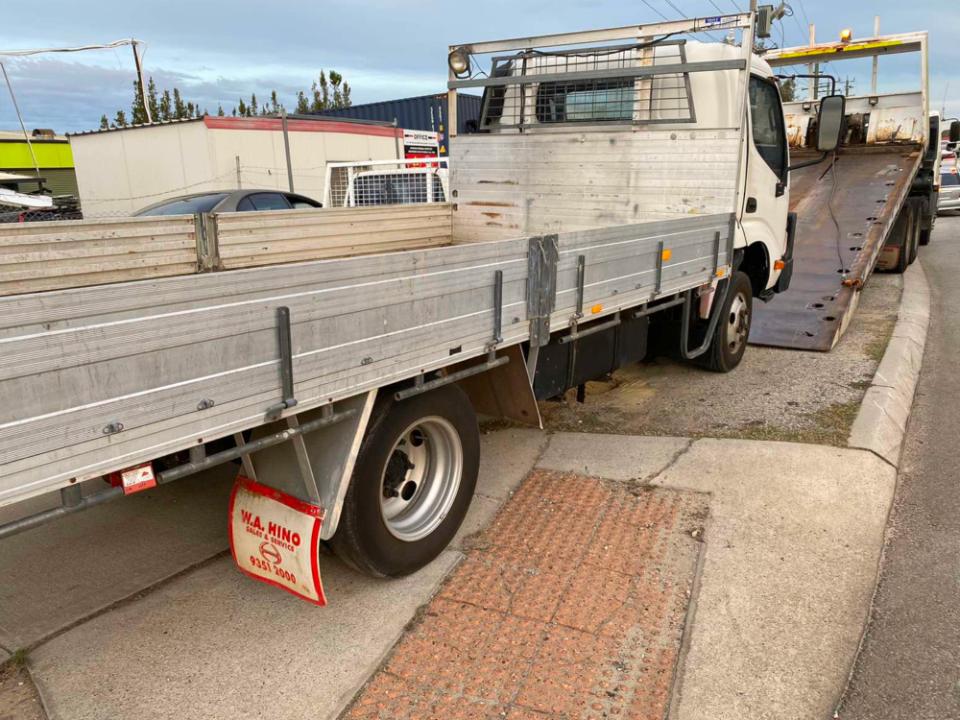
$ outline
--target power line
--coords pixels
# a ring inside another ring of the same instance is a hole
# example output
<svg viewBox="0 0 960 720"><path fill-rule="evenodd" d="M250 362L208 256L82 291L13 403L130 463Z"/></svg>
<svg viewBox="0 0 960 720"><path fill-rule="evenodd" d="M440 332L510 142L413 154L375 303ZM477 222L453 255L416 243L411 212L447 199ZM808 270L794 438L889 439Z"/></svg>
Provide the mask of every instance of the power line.
<svg viewBox="0 0 960 720"><path fill-rule="evenodd" d="M805 21L808 27L811 24L808 17L803 4L802 0L797 0L799 6L803 15Z"/></svg>
<svg viewBox="0 0 960 720"><path fill-rule="evenodd" d="M719 6L714 0L709 0L710 4L722 15L726 14Z"/></svg>
<svg viewBox="0 0 960 720"><path fill-rule="evenodd" d="M664 0L667 4L672 9L685 19L690 19L670 0ZM716 36L708 31L704 30L703 32L713 39L718 40Z"/></svg>
<svg viewBox="0 0 960 720"><path fill-rule="evenodd" d="M669 21L669 18L662 13L647 0L642 0L646 6L658 15L659 15L661 19Z"/></svg>

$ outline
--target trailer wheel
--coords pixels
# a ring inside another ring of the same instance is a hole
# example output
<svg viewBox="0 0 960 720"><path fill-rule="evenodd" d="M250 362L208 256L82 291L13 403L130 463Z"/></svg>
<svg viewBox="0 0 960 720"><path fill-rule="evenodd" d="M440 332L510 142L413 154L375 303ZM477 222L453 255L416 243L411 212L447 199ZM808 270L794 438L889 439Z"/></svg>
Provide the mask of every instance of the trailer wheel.
<svg viewBox="0 0 960 720"><path fill-rule="evenodd" d="M697 360L701 365L715 372L730 372L738 366L745 351L749 335L752 316L752 286L749 277L741 271L735 271L732 277L730 289L727 295L709 349Z"/></svg>
<svg viewBox="0 0 960 720"><path fill-rule="evenodd" d="M476 416L466 394L457 386L450 385L400 402L388 399L378 403L359 452L351 482L346 494L337 530L330 544L337 555L359 571L376 576L402 576L420 569L439 555L459 529L472 499L479 467L479 434Z"/></svg>

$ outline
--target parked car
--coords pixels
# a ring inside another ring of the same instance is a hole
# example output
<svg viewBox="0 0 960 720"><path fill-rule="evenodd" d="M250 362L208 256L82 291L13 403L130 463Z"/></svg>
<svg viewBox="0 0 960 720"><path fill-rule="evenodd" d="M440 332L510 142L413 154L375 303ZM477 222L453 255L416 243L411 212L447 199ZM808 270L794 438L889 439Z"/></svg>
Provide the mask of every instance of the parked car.
<svg viewBox="0 0 960 720"><path fill-rule="evenodd" d="M938 212L960 210L960 172L955 162L949 166L945 162L942 168L940 187L938 195Z"/></svg>
<svg viewBox="0 0 960 720"><path fill-rule="evenodd" d="M302 195L274 190L254 189L244 189L227 191L213 191L170 198L148 206L133 214L137 216L179 215L211 212L224 213L263 210L279 210L321 208L321 203Z"/></svg>

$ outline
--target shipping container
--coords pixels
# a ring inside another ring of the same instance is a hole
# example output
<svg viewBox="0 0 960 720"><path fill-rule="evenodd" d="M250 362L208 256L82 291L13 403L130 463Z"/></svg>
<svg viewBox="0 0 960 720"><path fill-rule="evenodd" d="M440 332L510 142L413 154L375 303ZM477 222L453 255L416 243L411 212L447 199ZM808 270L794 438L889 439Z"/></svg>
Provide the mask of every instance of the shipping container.
<svg viewBox="0 0 960 720"><path fill-rule="evenodd" d="M440 136L441 155L448 155L449 139L446 124L446 93L441 93L351 106L347 108L323 111L324 116L344 117L372 121L396 122L398 127L410 130L420 130L437 132ZM457 97L457 134L464 134L474 131L479 120L481 105L481 96L461 93Z"/></svg>

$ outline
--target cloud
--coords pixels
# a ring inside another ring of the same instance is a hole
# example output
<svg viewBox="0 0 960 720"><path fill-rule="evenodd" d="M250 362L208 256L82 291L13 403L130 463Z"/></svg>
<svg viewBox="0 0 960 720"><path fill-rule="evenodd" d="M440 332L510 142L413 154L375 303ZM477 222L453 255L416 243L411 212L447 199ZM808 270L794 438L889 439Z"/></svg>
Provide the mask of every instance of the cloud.
<svg viewBox="0 0 960 720"><path fill-rule="evenodd" d="M307 89L321 68L340 70L353 88L356 103L441 91L445 84L445 57L447 44L504 37L633 24L659 19L647 6L615 0L489 0L481 5L442 3L438 0L295 0L280 5L256 0L207 1L185 0L99 0L95 3L80 3L75 0L45 0L43 22L38 22L34 5L16 2L4 10L0 47L35 47L82 44L134 36L148 43L144 60L145 70L162 86L178 85L186 97L213 111L220 102L227 108L254 91L262 98L275 88L289 108L297 89ZM61 131L95 128L102 113L112 116L119 107L129 108L132 96L133 64L129 49L6 63L29 124L51 126ZM900 0L878 0L868 3L839 3L834 0L792 0L796 16L783 20L782 31L785 44L805 43L806 20L815 21L819 38L834 38L842 27L852 27L857 37L871 34L874 13L880 13L884 31L897 32L928 28L931 33L931 98L939 106L948 81L951 96L960 99L960 78L949 80L960 61L960 12L953 3L905 3ZM916 78L902 59L886 58L881 63L881 79L887 88ZM678 0L675 4L689 14L708 15L716 13L711 0ZM0 127L13 127L17 122L5 97L0 93ZM854 73L861 89L869 86L869 71L852 71L835 62L837 74ZM665 15L676 15L663 0L651 0ZM732 10L732 0L716 0L720 6ZM773 38L780 42L780 27Z"/></svg>

